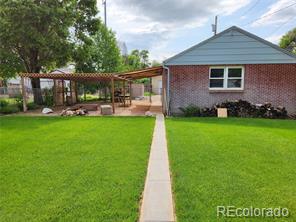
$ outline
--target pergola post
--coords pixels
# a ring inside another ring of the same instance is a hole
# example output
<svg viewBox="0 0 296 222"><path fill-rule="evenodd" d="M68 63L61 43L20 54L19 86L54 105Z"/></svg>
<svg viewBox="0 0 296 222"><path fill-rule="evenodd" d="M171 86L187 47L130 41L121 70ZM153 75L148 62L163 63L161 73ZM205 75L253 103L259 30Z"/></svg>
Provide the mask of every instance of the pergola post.
<svg viewBox="0 0 296 222"><path fill-rule="evenodd" d="M57 99L57 90L56 81L54 78L53 83L53 103L56 107L57 101L56 103Z"/></svg>
<svg viewBox="0 0 296 222"><path fill-rule="evenodd" d="M73 103L72 89L72 82L70 79L70 99L71 97L70 105L74 104Z"/></svg>
<svg viewBox="0 0 296 222"><path fill-rule="evenodd" d="M149 81L149 100L151 104L152 102L152 97L151 99L152 89L152 79L150 76Z"/></svg>
<svg viewBox="0 0 296 222"><path fill-rule="evenodd" d="M24 77L21 77L22 94L23 100L23 111L26 112L27 110L27 100L26 89L25 84Z"/></svg>
<svg viewBox="0 0 296 222"><path fill-rule="evenodd" d="M78 96L78 82L75 82L75 93L76 103L79 101Z"/></svg>
<svg viewBox="0 0 296 222"><path fill-rule="evenodd" d="M129 95L130 99L130 105L132 105L132 90L131 92L132 88L131 87L132 83L133 82L129 81L129 93L130 97Z"/></svg>
<svg viewBox="0 0 296 222"><path fill-rule="evenodd" d="M115 102L114 93L115 95L114 90L114 77L112 77L111 80L111 89L112 93L111 91L112 95L112 105L113 115L115 112Z"/></svg>
<svg viewBox="0 0 296 222"><path fill-rule="evenodd" d="M83 83L83 90L84 102L86 101L86 96L85 83Z"/></svg>
<svg viewBox="0 0 296 222"><path fill-rule="evenodd" d="M65 91L64 80L62 80L62 92L63 98L62 96L63 101L62 99L63 105L64 107L65 103Z"/></svg>
<svg viewBox="0 0 296 222"><path fill-rule="evenodd" d="M124 99L123 104L124 102L124 108L126 105L126 98L125 97L126 93L125 84L125 80L123 80L123 95Z"/></svg>

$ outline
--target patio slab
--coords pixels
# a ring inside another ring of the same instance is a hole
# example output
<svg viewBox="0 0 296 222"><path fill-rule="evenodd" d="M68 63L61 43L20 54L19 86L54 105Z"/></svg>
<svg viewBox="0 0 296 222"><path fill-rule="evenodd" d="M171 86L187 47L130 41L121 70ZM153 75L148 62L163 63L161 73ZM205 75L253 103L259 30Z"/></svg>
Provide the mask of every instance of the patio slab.
<svg viewBox="0 0 296 222"><path fill-rule="evenodd" d="M161 114L157 114L150 154L147 174L143 198L141 209L140 222L174 222L175 220L171 187L171 183L169 167L169 163L167 149L166 133L165 132L164 116Z"/></svg>
<svg viewBox="0 0 296 222"><path fill-rule="evenodd" d="M131 106L125 107L120 106L117 102L115 105L115 116L145 116L146 112L149 111L153 114L161 114L162 112L161 102L161 100L160 96L152 96L152 103L149 102L148 98L146 98L142 100L133 100ZM77 108L84 105L95 105L98 107L97 110L93 111L89 111L88 116L101 116L100 106L103 105L110 105L110 103L101 101L90 101L92 102L87 102L76 104L72 106L56 106L51 109L53 109L53 113L49 114L42 114L42 109L30 110L25 113L21 112L11 115L40 116L59 116L63 109L65 109L71 107L77 107Z"/></svg>

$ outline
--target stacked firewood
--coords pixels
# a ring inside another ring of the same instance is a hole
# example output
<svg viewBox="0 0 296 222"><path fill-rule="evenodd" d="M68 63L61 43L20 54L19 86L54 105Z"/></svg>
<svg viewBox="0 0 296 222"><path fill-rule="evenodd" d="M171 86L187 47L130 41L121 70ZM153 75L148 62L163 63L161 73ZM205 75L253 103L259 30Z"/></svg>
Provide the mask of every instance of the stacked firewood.
<svg viewBox="0 0 296 222"><path fill-rule="evenodd" d="M87 110L82 108L81 106L80 108L76 109L66 108L68 109L61 110L63 111L59 114L62 116L83 116L89 113L88 112Z"/></svg>
<svg viewBox="0 0 296 222"><path fill-rule="evenodd" d="M214 107L215 109L220 108L227 108L229 117L230 116L239 117L252 117L271 118L286 118L287 116L287 111L284 106L283 108L282 106L277 107L273 107L271 103L259 104L252 104L247 101L241 100L238 100L234 101L227 101L220 104L216 104Z"/></svg>
<svg viewBox="0 0 296 222"><path fill-rule="evenodd" d="M203 117L216 117L217 115L217 109L214 107L210 107L212 108L202 108L200 111L200 116Z"/></svg>

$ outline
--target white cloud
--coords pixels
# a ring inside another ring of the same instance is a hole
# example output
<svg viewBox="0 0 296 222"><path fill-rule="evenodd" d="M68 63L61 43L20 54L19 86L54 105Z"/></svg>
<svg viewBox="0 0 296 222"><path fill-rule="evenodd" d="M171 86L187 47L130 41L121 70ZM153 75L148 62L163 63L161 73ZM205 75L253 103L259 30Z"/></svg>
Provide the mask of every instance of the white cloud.
<svg viewBox="0 0 296 222"><path fill-rule="evenodd" d="M269 9L262 15L261 16L259 20L253 22L251 26L255 27L262 26L280 24L287 22L290 20L295 18L296 12L296 5L289 7L288 6L294 4L292 3L296 3L296 1L286 0L279 0L267 8Z"/></svg>
<svg viewBox="0 0 296 222"><path fill-rule="evenodd" d="M273 35L266 38L266 40L271 42L275 44L278 44L281 38L284 34L285 33L278 35Z"/></svg>
<svg viewBox="0 0 296 222"><path fill-rule="evenodd" d="M239 5L237 0L159 0L107 0L107 25L114 30L121 41L125 41L129 50L136 48L143 49L148 49L151 53L152 59L160 59L168 56L168 50L165 51L167 42L175 38L182 30L195 28L203 26L205 24L217 14L226 15L230 15L239 9L249 4L251 0L240 0ZM103 15L103 10L101 6L101 0L98 0L98 5Z"/></svg>

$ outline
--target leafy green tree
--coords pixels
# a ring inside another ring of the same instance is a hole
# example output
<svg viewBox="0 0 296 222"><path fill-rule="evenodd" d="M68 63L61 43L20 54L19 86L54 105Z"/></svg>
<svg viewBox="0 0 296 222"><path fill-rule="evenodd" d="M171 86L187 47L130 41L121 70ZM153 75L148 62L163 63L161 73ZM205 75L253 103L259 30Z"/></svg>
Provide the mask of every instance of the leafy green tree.
<svg viewBox="0 0 296 222"><path fill-rule="evenodd" d="M279 44L281 48L287 49L292 52L296 54L296 28L293 29L288 32L283 36L282 37Z"/></svg>
<svg viewBox="0 0 296 222"><path fill-rule="evenodd" d="M88 44L84 44L77 47L76 53L74 57L74 60L76 64L76 71L81 72L88 72L109 73L113 73L121 71L122 67L122 61L119 48L118 49L116 38L114 33L110 30L103 24L100 24L96 33L90 36ZM94 88L99 89L105 88L109 86L109 83L105 82L106 83L90 84L84 84L84 91L93 91ZM105 99L107 93L105 90Z"/></svg>
<svg viewBox="0 0 296 222"><path fill-rule="evenodd" d="M115 34L110 30L103 24L100 24L96 33L89 38L90 43L79 46L78 45L74 58L76 65L76 71L81 72L90 72L109 73L116 72L120 71L121 64L121 60L120 51L117 45Z"/></svg>
<svg viewBox="0 0 296 222"><path fill-rule="evenodd" d="M149 59L149 51L147 50L144 50L140 51L141 64L142 68L146 68L149 67L150 64Z"/></svg>
<svg viewBox="0 0 296 222"><path fill-rule="evenodd" d="M6 80L6 79L15 77L16 73L22 71L23 71L23 65L17 55L9 52L9 51L5 46L1 44L0 47L0 80L2 77L5 82Z"/></svg>
<svg viewBox="0 0 296 222"><path fill-rule="evenodd" d="M128 54L128 62L129 70L132 70L141 69L141 62L140 51L138 50L133 50L130 54L129 56Z"/></svg>
<svg viewBox="0 0 296 222"><path fill-rule="evenodd" d="M96 0L89 0L85 1L79 0L16 0L10 1L4 0L0 0L0 75L4 78L15 76L17 72L23 71L27 72L38 73L43 70L49 70L66 64L70 60L74 48L74 44L83 44L88 41L88 34L96 31L97 27L98 21L95 17L97 13ZM40 79L32 79L32 87L35 88L34 93L34 101L38 104L42 104L42 98L40 88Z"/></svg>
<svg viewBox="0 0 296 222"><path fill-rule="evenodd" d="M125 71L129 71L146 68L150 66L151 64L149 61L149 51L147 50L141 50L135 49L126 57L124 57L125 65L123 70Z"/></svg>

